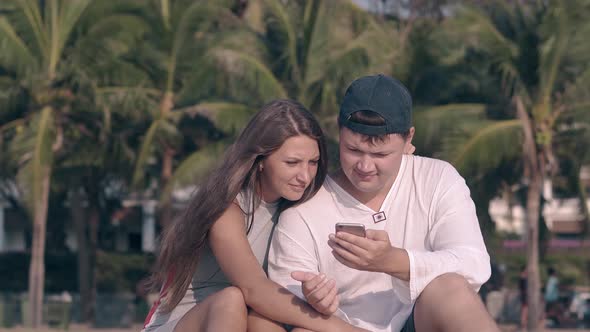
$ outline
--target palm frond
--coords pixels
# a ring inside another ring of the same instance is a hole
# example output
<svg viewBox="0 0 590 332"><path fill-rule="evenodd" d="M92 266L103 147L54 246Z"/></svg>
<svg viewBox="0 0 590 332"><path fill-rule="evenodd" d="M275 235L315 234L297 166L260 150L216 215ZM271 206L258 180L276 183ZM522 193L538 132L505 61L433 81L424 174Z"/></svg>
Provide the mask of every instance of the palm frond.
<svg viewBox="0 0 590 332"><path fill-rule="evenodd" d="M502 121L494 121L483 127L474 130L470 130L470 134L466 137L460 134L450 134L444 143L445 149L441 156L450 162L463 174L476 175L480 175L494 169L502 163L517 160L520 156L522 152L522 126L519 120L504 120Z"/></svg>
<svg viewBox="0 0 590 332"><path fill-rule="evenodd" d="M147 88L140 86L131 87L125 86L110 86L112 87L96 88L97 101L99 105L106 107L132 121L144 121L156 118L157 114L158 100L161 92L152 88Z"/></svg>
<svg viewBox="0 0 590 332"><path fill-rule="evenodd" d="M0 76L0 128L2 128L3 124L6 119L10 119L14 117L14 115L22 111L23 97L23 92L17 81L16 81L10 77Z"/></svg>
<svg viewBox="0 0 590 332"><path fill-rule="evenodd" d="M190 40L197 31L206 31L221 14L228 14L227 9L214 3L208 3L195 2L183 11L176 24L173 31L172 42L172 47L169 54L166 84L165 87L166 91L173 91L174 83L176 76L177 66L183 48L190 44L196 43Z"/></svg>
<svg viewBox="0 0 590 332"><path fill-rule="evenodd" d="M479 9L467 6L462 7L454 23L454 32L461 36L466 37L466 41L471 45L475 47L486 51L497 59L497 61L513 58L517 56L519 52L518 46L514 44L511 40L507 38L495 27L494 23L490 20L489 16Z"/></svg>
<svg viewBox="0 0 590 332"><path fill-rule="evenodd" d="M44 181L47 172L50 172L53 161L53 146L55 138L55 127L53 116L53 111L50 107L46 107L33 117L31 122L26 127L22 127L12 143L12 154L14 158L19 160L18 181L25 194L27 205L30 211L34 211L35 203L39 201L42 197L42 190L44 185Z"/></svg>
<svg viewBox="0 0 590 332"><path fill-rule="evenodd" d="M540 49L540 62L538 67L540 80L540 87L539 98L549 100L553 91L558 71L560 67L569 42L569 19L567 16L567 11L560 4L551 9L549 14L545 18L542 29L545 35L545 40Z"/></svg>
<svg viewBox="0 0 590 332"><path fill-rule="evenodd" d="M414 120L416 131L413 141L413 143L421 154L434 155L442 150L443 138L453 132L457 127L457 123L461 123L465 126L469 122L473 122L481 124L485 119L485 105L481 104L450 104L442 106L428 106L416 107L414 114Z"/></svg>
<svg viewBox="0 0 590 332"><path fill-rule="evenodd" d="M268 49L262 36L257 33L247 26L240 26L238 28L224 31L220 31L210 35L208 39L204 41L207 45L207 49L228 49L247 54L258 59L264 63L270 63L272 60Z"/></svg>
<svg viewBox="0 0 590 332"><path fill-rule="evenodd" d="M243 128L256 111L256 109L240 104L236 104L224 102L206 102L177 111L193 116L198 115L206 118L214 124L216 128L233 137Z"/></svg>
<svg viewBox="0 0 590 332"><path fill-rule="evenodd" d="M148 29L147 23L136 16L121 14L115 14L109 16L100 18L90 26L88 30L77 38L70 53L74 55L77 65L82 66L100 67L100 65L114 60L113 59L126 54L135 46Z"/></svg>
<svg viewBox="0 0 590 332"><path fill-rule="evenodd" d="M358 47L344 49L341 53L335 55L322 69L318 69L312 77L315 80L307 82L298 99L312 108L320 107L322 114L336 109L337 104L337 100L343 93L348 85L357 77L368 74L371 61L366 49Z"/></svg>
<svg viewBox="0 0 590 332"><path fill-rule="evenodd" d="M14 70L20 77L25 76L25 72L37 66L36 60L31 51L23 40L19 37L14 29L6 18L0 16L0 66L5 68L8 70Z"/></svg>
<svg viewBox="0 0 590 332"><path fill-rule="evenodd" d="M162 192L160 199L161 202L165 202L169 201L171 193L175 188L180 187L194 185L207 174L210 170L221 158L225 150L230 143L226 141L221 141L221 142L209 144L205 147L192 154L182 161L175 171Z"/></svg>
<svg viewBox="0 0 590 332"><path fill-rule="evenodd" d="M329 26L328 20L321 20L322 17L326 18L325 11L326 13L326 2L315 0L317 1L307 1L304 9L303 26L302 51L301 50L302 58L301 62L303 75L302 80L304 82L308 81L309 74L315 72L310 70L314 61L321 59L313 56L313 54L326 53L326 50L329 40L327 31Z"/></svg>
<svg viewBox="0 0 590 332"><path fill-rule="evenodd" d="M20 24L22 31L26 29L31 32L35 39L36 45L46 59L49 55L49 46L50 42L47 34L46 33L46 27L43 21L38 1L32 0L25 0L23 1L16 1L16 3L19 7L21 12L25 15L26 21Z"/></svg>
<svg viewBox="0 0 590 332"><path fill-rule="evenodd" d="M560 122L573 123L583 123L590 124L590 68L577 77L575 81L566 86L565 92L563 96L563 103L565 107L565 110L558 119Z"/></svg>
<svg viewBox="0 0 590 332"><path fill-rule="evenodd" d="M584 101L586 102L581 102L569 105L566 111L561 115L559 120L567 122L574 126L579 125L583 125L590 126L590 101Z"/></svg>
<svg viewBox="0 0 590 332"><path fill-rule="evenodd" d="M170 0L160 0L160 6L161 10L160 11L162 19L162 21L164 25L167 29L170 29L171 25L170 20L171 22L170 15L171 9L171 5Z"/></svg>
<svg viewBox="0 0 590 332"><path fill-rule="evenodd" d="M293 12L290 13L280 0L265 0L265 2L268 15L269 24L267 29L272 31L277 34L276 41L278 43L284 42L284 45L276 45L283 50L283 54L279 57L285 62L286 71L291 73L291 77L294 81L294 83L300 85L301 74L301 70L299 66L299 59L297 49L297 33L295 29L295 24L292 20Z"/></svg>
<svg viewBox="0 0 590 332"><path fill-rule="evenodd" d="M215 66L223 73L232 79L235 83L235 88L244 87L248 90L255 93L254 97L258 100L266 101L275 98L286 98L288 94L281 83L264 63L250 55L236 51L227 49L213 49L210 53L215 60Z"/></svg>
<svg viewBox="0 0 590 332"><path fill-rule="evenodd" d="M49 36L47 64L50 76L53 76L62 57L65 46L69 39L77 23L83 15L83 14L90 4L90 0L81 0L73 2L62 2L60 6L58 1L51 1L46 4L46 8L51 14L45 17L45 23L49 25L48 29Z"/></svg>
<svg viewBox="0 0 590 332"><path fill-rule="evenodd" d="M149 160L153 153L155 149L156 139L161 123L165 121L162 118L153 122L146 133L141 145L139 154L136 161L132 178L132 186L136 188L139 187L144 178L145 170Z"/></svg>

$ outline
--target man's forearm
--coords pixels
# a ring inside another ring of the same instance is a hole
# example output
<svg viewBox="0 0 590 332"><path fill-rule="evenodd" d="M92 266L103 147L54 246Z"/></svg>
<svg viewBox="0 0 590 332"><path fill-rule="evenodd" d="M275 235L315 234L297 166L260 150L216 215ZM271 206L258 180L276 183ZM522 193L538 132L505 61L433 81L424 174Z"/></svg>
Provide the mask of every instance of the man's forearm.
<svg viewBox="0 0 590 332"><path fill-rule="evenodd" d="M391 259L389 259L389 264L385 272L395 278L405 281L410 281L410 263L408 253L403 249L392 247L391 254Z"/></svg>

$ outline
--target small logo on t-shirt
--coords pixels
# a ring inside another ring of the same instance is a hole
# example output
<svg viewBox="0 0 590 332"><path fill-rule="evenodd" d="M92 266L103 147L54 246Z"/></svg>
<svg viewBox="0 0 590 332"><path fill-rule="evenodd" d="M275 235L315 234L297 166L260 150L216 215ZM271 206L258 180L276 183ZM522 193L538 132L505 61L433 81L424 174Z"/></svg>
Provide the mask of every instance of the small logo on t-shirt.
<svg viewBox="0 0 590 332"><path fill-rule="evenodd" d="M378 223L382 221L386 220L386 216L383 210L379 212L372 215L372 216L374 223Z"/></svg>

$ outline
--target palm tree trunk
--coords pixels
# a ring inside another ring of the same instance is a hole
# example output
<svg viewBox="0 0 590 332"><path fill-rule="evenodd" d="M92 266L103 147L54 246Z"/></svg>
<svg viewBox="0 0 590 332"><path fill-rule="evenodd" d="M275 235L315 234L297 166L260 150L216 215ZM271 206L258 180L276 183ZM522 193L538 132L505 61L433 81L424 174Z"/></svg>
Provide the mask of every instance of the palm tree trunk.
<svg viewBox="0 0 590 332"><path fill-rule="evenodd" d="M92 239L92 215L87 219L82 203L86 198L80 189L72 191L70 204L72 217L76 230L76 238L78 246L78 282L80 294L81 314L81 322L91 322L94 318L95 295L94 284L94 267ZM90 200L87 201L90 205Z"/></svg>
<svg viewBox="0 0 590 332"><path fill-rule="evenodd" d="M97 290L96 276L97 274L97 261L98 239L98 232L100 217L97 204L90 198L89 215L89 227L88 256L89 266L88 270L89 288L89 306L88 310L89 314L89 320L94 321L95 317Z"/></svg>
<svg viewBox="0 0 590 332"><path fill-rule="evenodd" d="M164 148L162 168L160 182L160 188L166 188L167 184L171 177L173 172L173 158L175 151L169 147ZM160 206L160 225L164 227L164 226L168 225L173 216L172 207L169 200L165 200L167 201Z"/></svg>
<svg viewBox="0 0 590 332"><path fill-rule="evenodd" d="M42 322L42 313L45 275L44 256L45 252L46 232L46 221L48 205L50 176L52 169L48 166L43 169L40 197L34 202L33 235L31 254L31 258L29 274L28 297L28 308L31 327L36 328L40 326Z"/></svg>
<svg viewBox="0 0 590 332"><path fill-rule="evenodd" d="M524 140L523 145L523 159L525 176L528 180L527 199L526 203L527 245L527 300L528 306L527 331L537 331L538 326L541 315L540 290L539 263L539 229L540 201L542 192L542 188L544 165L541 158L538 158L539 154L535 139L535 131L532 120L526 110L521 98L517 95L513 99L516 109L517 116L521 122L523 127Z"/></svg>
<svg viewBox="0 0 590 332"><path fill-rule="evenodd" d="M160 178L160 188L166 188L167 184L173 173L173 165L175 150L165 142L165 147L164 147L161 173ZM160 113L165 117L170 114L174 106L174 93L171 91L166 91L164 94L160 104ZM159 222L163 227L167 225L172 217L171 203L167 202L160 205Z"/></svg>
<svg viewBox="0 0 590 332"><path fill-rule="evenodd" d="M539 169L533 171L527 192L527 209L526 213L527 227L527 267L528 273L527 294L528 306L527 331L537 331L540 317L541 317L540 288L539 265L539 220L540 202L542 182L542 175Z"/></svg>
<svg viewBox="0 0 590 332"><path fill-rule="evenodd" d="M588 207L588 196L585 185L580 176L581 168L580 163L577 163L576 167L573 167L576 173L575 178L578 191L578 195L582 212L584 219L582 227L584 236L590 235L590 211Z"/></svg>
<svg viewBox="0 0 590 332"><path fill-rule="evenodd" d="M84 196L80 190L74 190L71 194L71 199L70 203L72 219L73 219L76 231L78 258L78 277L81 307L81 322L88 322L91 318L91 302L89 272L89 253L87 237L88 229L82 203Z"/></svg>

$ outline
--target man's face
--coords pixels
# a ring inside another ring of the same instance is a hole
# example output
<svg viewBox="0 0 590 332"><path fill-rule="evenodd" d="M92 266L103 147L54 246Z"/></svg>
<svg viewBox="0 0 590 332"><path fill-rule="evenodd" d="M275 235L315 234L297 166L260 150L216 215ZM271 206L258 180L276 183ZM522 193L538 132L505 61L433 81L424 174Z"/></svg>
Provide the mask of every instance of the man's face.
<svg viewBox="0 0 590 332"><path fill-rule="evenodd" d="M405 140L399 135L395 134L389 135L384 141L374 140L376 141L367 140L366 136L352 131L346 127L342 127L340 131L340 140L339 147L341 168L352 186L356 190L363 193L377 193L383 190L388 190L393 183L396 177L400 167L404 150L410 146L415 128L411 128L409 137Z"/></svg>

